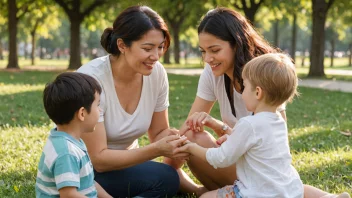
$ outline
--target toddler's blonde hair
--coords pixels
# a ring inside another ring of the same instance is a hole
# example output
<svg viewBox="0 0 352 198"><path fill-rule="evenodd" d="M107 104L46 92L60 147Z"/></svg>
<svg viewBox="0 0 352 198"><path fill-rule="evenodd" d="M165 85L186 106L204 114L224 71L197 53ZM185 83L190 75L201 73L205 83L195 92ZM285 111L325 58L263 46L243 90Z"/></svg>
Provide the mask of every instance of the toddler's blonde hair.
<svg viewBox="0 0 352 198"><path fill-rule="evenodd" d="M280 53L269 53L257 57L248 62L244 67L242 74L242 78L248 80L251 84L253 88L260 86L264 93L264 99L267 104L274 105L280 105L286 101L291 102L294 96L298 96L297 88L298 82L294 64L291 58L284 54Z"/></svg>

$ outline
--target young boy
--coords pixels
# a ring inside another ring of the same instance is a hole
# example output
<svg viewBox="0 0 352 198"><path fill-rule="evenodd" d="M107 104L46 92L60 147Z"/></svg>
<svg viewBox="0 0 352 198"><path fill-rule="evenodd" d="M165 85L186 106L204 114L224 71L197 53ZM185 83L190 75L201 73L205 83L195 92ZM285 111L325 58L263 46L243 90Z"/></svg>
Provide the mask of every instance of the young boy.
<svg viewBox="0 0 352 198"><path fill-rule="evenodd" d="M303 198L303 185L297 172L291 164L291 158L288 141L287 127L284 119L276 113L276 108L286 101L290 101L297 93L297 78L293 64L289 58L282 54L267 54L253 59L245 65L242 75L244 82L244 89L242 96L248 110L254 113L254 115L245 117L239 120L229 136L223 136L217 141L222 144L217 148L204 148L194 143L189 142L182 147L177 151L185 151L202 159L205 160L215 168L221 168L230 166L236 162L236 171L238 180L234 181L234 185L206 193L201 197L278 197Z"/></svg>
<svg viewBox="0 0 352 198"><path fill-rule="evenodd" d="M66 72L59 75L52 83L48 83L44 90L43 101L46 112L51 120L56 124L56 128L52 129L43 150L39 163L36 184L36 197L98 197L110 197L94 179L93 169L85 144L80 138L82 133L94 131L96 124L98 120L100 111L99 107L101 88L97 81L93 78L85 74L73 72Z"/></svg>

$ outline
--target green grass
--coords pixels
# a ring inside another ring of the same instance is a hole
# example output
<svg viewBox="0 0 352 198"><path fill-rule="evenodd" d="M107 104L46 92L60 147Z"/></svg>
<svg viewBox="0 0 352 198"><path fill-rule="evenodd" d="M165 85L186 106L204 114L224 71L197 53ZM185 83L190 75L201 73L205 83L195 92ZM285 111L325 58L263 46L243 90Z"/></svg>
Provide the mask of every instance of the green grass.
<svg viewBox="0 0 352 198"><path fill-rule="evenodd" d="M300 174L301 178L305 184L310 184L330 192L337 192L346 191L352 194L352 161L351 138L340 134L340 131L352 131L352 93L347 93L300 87L301 96L287 106L287 110L290 146L293 159L293 164ZM55 72L26 71L22 72L10 72L0 71L0 197L35 197L34 188L38 161L49 130L52 126L43 109L41 96L45 83L53 79L59 73ZM187 116L196 93L198 76L169 75L170 89L170 105L169 112L170 126L179 127ZM215 105L212 115L219 118L219 107ZM141 145L149 144L146 135L140 139ZM186 173L190 171L185 167Z"/></svg>

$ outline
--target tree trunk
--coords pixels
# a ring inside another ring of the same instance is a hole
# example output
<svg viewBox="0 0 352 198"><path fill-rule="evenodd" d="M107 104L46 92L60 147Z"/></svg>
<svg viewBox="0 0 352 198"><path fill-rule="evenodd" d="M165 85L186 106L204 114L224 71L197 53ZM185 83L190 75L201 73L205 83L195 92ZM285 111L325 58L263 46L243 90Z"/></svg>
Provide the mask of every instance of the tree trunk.
<svg viewBox="0 0 352 198"><path fill-rule="evenodd" d="M70 44L70 58L69 65L68 69L72 69L73 70L77 69L81 66L80 47L80 25L82 21L77 18L73 17L69 20L71 21L70 26L70 33L71 37Z"/></svg>
<svg viewBox="0 0 352 198"><path fill-rule="evenodd" d="M349 66L351 66L352 68L352 43L350 43L349 46Z"/></svg>
<svg viewBox="0 0 352 198"><path fill-rule="evenodd" d="M191 51L187 49L189 48L187 42L185 42L184 56L185 64L186 66L188 63L188 53Z"/></svg>
<svg viewBox="0 0 352 198"><path fill-rule="evenodd" d="M303 53L302 61L301 66L304 67L305 65L305 59L311 56L309 55L308 50L309 49L306 49Z"/></svg>
<svg viewBox="0 0 352 198"><path fill-rule="evenodd" d="M169 49L164 53L163 58L163 63L166 64L170 64L171 63L170 60L170 49Z"/></svg>
<svg viewBox="0 0 352 198"><path fill-rule="evenodd" d="M8 20L9 40L9 52L7 69L13 69L11 68L18 69L19 69L18 61L17 48L17 24L18 20L16 15L17 13L17 9L16 0L9 0L8 3Z"/></svg>
<svg viewBox="0 0 352 198"><path fill-rule="evenodd" d="M279 21L277 18L274 24L274 46L279 47Z"/></svg>
<svg viewBox="0 0 352 198"><path fill-rule="evenodd" d="M0 41L0 60L4 60L3 51L3 45L1 39Z"/></svg>
<svg viewBox="0 0 352 198"><path fill-rule="evenodd" d="M255 15L257 12L260 6L264 1L264 0L255 1L257 0L250 0L250 7L247 7L247 5L242 5L242 9L244 12L247 19L253 24L255 24ZM237 7L236 4L236 0L233 5L236 7ZM244 2L243 0L242 2Z"/></svg>
<svg viewBox="0 0 352 198"><path fill-rule="evenodd" d="M23 50L24 54L24 59L27 59L28 55L28 50L27 52L28 45L27 40L24 44L24 52Z"/></svg>
<svg viewBox="0 0 352 198"><path fill-rule="evenodd" d="M257 11L256 9L255 11L255 9L251 7L252 8L246 9L244 9L244 12L247 19L253 24L255 23L255 15Z"/></svg>
<svg viewBox="0 0 352 198"><path fill-rule="evenodd" d="M331 48L331 53L330 58L331 62L330 63L330 67L333 67L334 65L334 59L335 45L335 40L333 39L330 40Z"/></svg>
<svg viewBox="0 0 352 198"><path fill-rule="evenodd" d="M295 63L295 57L296 47L297 31L297 15L295 12L293 15L292 33L291 48L291 57Z"/></svg>
<svg viewBox="0 0 352 198"><path fill-rule="evenodd" d="M175 24L171 27L173 28L173 32L174 46L174 59L176 64L180 64L180 49L179 32L179 25L177 24Z"/></svg>
<svg viewBox="0 0 352 198"><path fill-rule="evenodd" d="M31 32L32 42L31 57L31 65L35 65L35 54L36 44L35 31L33 31Z"/></svg>
<svg viewBox="0 0 352 198"><path fill-rule="evenodd" d="M324 47L325 35L325 23L327 15L328 10L333 0L329 0L331 1L327 2L324 0L312 0L313 17L312 32L311 54L311 59L310 61L311 63L308 76L325 76L324 69L324 51L325 45Z"/></svg>
<svg viewBox="0 0 352 198"><path fill-rule="evenodd" d="M43 41L41 38L39 41L39 57L40 59L44 59L43 49L42 44L43 46Z"/></svg>

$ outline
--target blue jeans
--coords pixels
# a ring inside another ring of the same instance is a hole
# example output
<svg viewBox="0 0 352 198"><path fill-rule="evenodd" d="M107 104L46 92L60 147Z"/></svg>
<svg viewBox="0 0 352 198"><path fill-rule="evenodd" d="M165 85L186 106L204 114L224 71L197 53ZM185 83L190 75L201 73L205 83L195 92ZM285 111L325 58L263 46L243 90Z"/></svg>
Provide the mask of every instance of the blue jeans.
<svg viewBox="0 0 352 198"><path fill-rule="evenodd" d="M180 183L178 174L174 168L170 166L165 164L152 161L148 161L141 164L136 165L125 169L112 171L108 172L99 173L94 170L95 176L95 181L99 183L109 194L115 198L122 197L120 198L131 197L170 197L175 196L179 188Z"/></svg>

